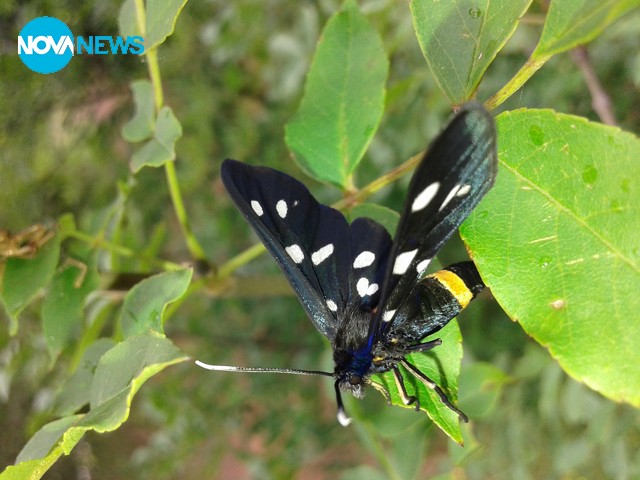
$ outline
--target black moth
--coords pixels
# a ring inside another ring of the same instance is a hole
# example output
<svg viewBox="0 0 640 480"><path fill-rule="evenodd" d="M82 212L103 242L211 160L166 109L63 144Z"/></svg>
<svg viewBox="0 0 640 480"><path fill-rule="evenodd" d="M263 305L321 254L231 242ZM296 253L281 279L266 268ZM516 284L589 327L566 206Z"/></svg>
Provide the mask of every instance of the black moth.
<svg viewBox="0 0 640 480"><path fill-rule="evenodd" d="M394 241L380 224L368 218L357 218L350 225L340 211L318 203L303 184L284 173L265 167L252 167L234 160L226 160L221 167L222 180L230 196L283 270L314 326L331 342L335 367L333 373L290 369L229 367L197 363L202 367L214 370L252 372L275 372L332 376L335 380L339 422L346 427L351 421L344 410L340 391L344 390L361 399L373 373L392 371L403 402L419 409L417 398L407 393L398 364L436 392L444 404L467 422L466 416L451 403L440 387L405 358L408 353L428 351L441 343L439 339L422 343L423 339L439 330L460 312L484 286L472 261L459 263L430 275L424 275L430 261L492 186L497 172L496 133L493 117L480 104L470 103L464 106L435 140L414 173Z"/></svg>

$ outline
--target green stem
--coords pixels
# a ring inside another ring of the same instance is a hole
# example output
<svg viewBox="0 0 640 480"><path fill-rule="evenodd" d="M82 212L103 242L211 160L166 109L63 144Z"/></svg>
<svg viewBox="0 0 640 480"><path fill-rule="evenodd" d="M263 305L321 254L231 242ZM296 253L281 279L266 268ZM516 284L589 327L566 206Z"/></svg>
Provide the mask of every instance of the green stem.
<svg viewBox="0 0 640 480"><path fill-rule="evenodd" d="M198 260L205 260L206 256L203 249L192 232L189 221L182 194L181 193L174 162L169 161L164 164L166 177L173 206L186 242L187 247L192 257ZM148 71L154 94L154 103L157 115L164 105L164 99L161 76L158 59L157 48L155 47L146 51L147 63ZM136 10L136 18L140 32L144 36L146 33L144 0L135 0Z"/></svg>
<svg viewBox="0 0 640 480"><path fill-rule="evenodd" d="M371 182L363 188L358 190L355 194L348 196L339 201L334 203L331 207L341 210L355 205L361 203L374 193L384 187L394 182L414 169L426 153L423 151L413 156L402 164L397 167L386 174Z"/></svg>
<svg viewBox="0 0 640 480"><path fill-rule="evenodd" d="M221 265L218 270L217 277L218 280L223 280L230 276L235 270L261 255L265 250L264 245L260 243L252 246Z"/></svg>
<svg viewBox="0 0 640 480"><path fill-rule="evenodd" d="M165 162L165 171L170 194L174 208L177 217L188 248L193 258L200 260L205 260L206 256L203 249L197 240L191 229L183 199L179 186L174 161Z"/></svg>
<svg viewBox="0 0 640 480"><path fill-rule="evenodd" d="M66 232L67 236L88 244L92 247L106 250L114 254L124 257L138 259L157 266L168 271L185 268L180 265L172 262L159 259L158 258L141 255L135 250L116 244L102 238L95 238L81 231L74 230Z"/></svg>
<svg viewBox="0 0 640 480"><path fill-rule="evenodd" d="M501 104L522 87L529 79L539 69L550 59L552 55L546 55L535 58L536 57L530 57L520 70L514 75L510 81L493 96L485 102L485 107L491 111Z"/></svg>

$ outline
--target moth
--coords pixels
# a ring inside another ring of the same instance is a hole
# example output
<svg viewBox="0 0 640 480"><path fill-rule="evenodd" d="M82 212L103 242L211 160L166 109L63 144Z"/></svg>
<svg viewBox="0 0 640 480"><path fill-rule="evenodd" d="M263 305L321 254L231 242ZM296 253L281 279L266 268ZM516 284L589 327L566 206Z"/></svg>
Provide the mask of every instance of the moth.
<svg viewBox="0 0 640 480"><path fill-rule="evenodd" d="M270 372L331 376L335 381L338 421L345 427L351 421L344 408L340 391L346 391L361 399L372 374L392 371L402 401L419 409L419 400L407 391L399 365L436 393L444 404L466 422L468 418L450 400L437 384L406 359L408 353L425 352L442 343L439 339L423 342L426 337L438 331L459 313L485 287L472 261L458 263L432 274L424 273L435 255L493 185L497 172L496 129L492 116L479 104L469 103L462 107L431 145L415 171L409 186L407 197L393 241L383 226L370 218L357 218L350 224L341 212L318 202L301 182L274 169L252 166L233 160L224 160L221 169L221 178L231 198L282 269L312 323L331 343L335 365L333 372L272 368L258 368L197 364L210 370L244 372Z"/></svg>

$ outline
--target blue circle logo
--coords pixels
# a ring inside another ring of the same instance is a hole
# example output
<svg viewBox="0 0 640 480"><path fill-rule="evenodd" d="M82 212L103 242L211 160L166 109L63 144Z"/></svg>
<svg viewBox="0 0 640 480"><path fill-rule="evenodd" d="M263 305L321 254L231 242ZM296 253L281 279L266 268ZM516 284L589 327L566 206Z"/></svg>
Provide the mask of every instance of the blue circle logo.
<svg viewBox="0 0 640 480"><path fill-rule="evenodd" d="M57 18L44 16L36 18L27 23L20 32L18 38L18 51L20 59L28 68L37 73L46 74L57 72L66 66L74 55L74 38L72 32L66 24Z"/></svg>

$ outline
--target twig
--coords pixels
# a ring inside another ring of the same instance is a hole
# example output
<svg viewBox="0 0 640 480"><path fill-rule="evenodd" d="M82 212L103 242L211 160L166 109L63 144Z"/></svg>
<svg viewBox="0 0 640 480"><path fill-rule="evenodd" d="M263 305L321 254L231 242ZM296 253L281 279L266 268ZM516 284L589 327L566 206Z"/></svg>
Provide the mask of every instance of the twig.
<svg viewBox="0 0 640 480"><path fill-rule="evenodd" d="M585 46L579 46L572 50L571 53L574 63L580 68L592 98L592 107L604 124L613 125L617 124L609 96L600 83L598 78L593 68L589 58L588 52Z"/></svg>

